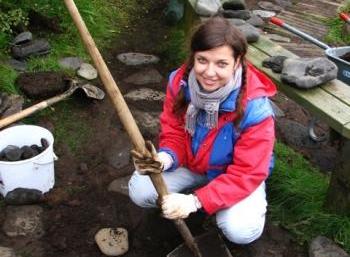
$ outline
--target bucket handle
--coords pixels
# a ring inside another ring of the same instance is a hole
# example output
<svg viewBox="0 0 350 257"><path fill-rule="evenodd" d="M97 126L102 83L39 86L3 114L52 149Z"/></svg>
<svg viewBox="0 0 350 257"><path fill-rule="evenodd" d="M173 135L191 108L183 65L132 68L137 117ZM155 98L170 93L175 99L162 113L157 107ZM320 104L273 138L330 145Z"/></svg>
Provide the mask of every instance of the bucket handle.
<svg viewBox="0 0 350 257"><path fill-rule="evenodd" d="M33 164L40 165L46 165L50 164L55 161L59 159L58 158L54 152L53 154L53 160L48 162L33 162Z"/></svg>

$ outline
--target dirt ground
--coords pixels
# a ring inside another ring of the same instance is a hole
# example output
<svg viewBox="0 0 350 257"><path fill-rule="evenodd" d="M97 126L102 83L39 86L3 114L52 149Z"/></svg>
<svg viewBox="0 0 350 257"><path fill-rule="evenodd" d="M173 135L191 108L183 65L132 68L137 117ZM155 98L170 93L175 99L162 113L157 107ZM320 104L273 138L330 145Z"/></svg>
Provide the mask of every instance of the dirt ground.
<svg viewBox="0 0 350 257"><path fill-rule="evenodd" d="M64 141L54 146L59 159L55 164L56 181L54 189L48 194L46 202L41 205L44 209L45 236L39 240L31 240L23 238L11 239L0 234L0 241L5 245L12 245L15 249L20 249L34 257L100 257L104 256L99 250L94 240L95 233L100 229L106 227L123 227L128 230L130 247L128 252L123 256L130 257L151 257L164 256L183 241L172 223L160 217L158 210L144 210L136 206L124 195L107 191L107 187L114 179L131 174L134 167L130 164L118 169L108 164L106 154L113 150L113 144L125 144L126 136L109 99L107 98L101 102L97 102L84 100L77 104L74 111L78 113L78 117L93 129L93 135L79 150L80 155L74 155ZM165 40L169 28L163 23L162 12L165 6L157 1L147 1L152 2L147 10L140 8L133 23L121 33L121 37L110 49L103 54L112 73L123 94L136 87L122 82L125 77L146 67L128 67L119 62L116 57L119 53L133 51L155 54L160 56L161 60L158 64L147 66L156 68L165 79L170 68L165 65L165 61L158 47L158 42ZM239 246L226 242L233 255L237 257L270 256L307 256L307 247L298 245L288 233L281 228L272 224L268 220L263 237L256 242L247 246ZM197 235L209 230L215 229L213 218L207 216L202 213L197 213L189 218L187 222L193 234ZM281 101L282 108L287 111L287 118L307 123L308 114L300 108L296 109L294 103ZM160 111L161 103L154 106L147 104L137 106L129 103L132 109ZM38 123L53 130L57 124L53 121L43 117ZM164 91L166 80L148 87ZM146 131L141 131L150 139L157 141ZM81 97L72 99L80 101ZM249 1L250 6L254 1Z"/></svg>

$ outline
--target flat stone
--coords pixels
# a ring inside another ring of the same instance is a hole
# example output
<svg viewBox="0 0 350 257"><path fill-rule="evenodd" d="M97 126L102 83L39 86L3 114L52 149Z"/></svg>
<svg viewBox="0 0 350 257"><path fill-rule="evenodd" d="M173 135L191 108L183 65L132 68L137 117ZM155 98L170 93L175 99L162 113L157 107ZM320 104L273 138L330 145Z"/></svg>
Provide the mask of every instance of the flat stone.
<svg viewBox="0 0 350 257"><path fill-rule="evenodd" d="M129 195L128 184L129 181L131 177L131 174L130 176L126 176L124 177L118 178L112 181L109 185L107 190L111 192L115 192L120 193L127 196Z"/></svg>
<svg viewBox="0 0 350 257"><path fill-rule="evenodd" d="M232 25L236 26L240 26L245 24L246 22L245 20L241 19L231 18L227 18L227 19Z"/></svg>
<svg viewBox="0 0 350 257"><path fill-rule="evenodd" d="M148 69L133 74L125 79L124 82L133 84L138 85L143 85L153 83L159 83L161 82L163 78L161 74L155 69Z"/></svg>
<svg viewBox="0 0 350 257"><path fill-rule="evenodd" d="M288 58L284 61L283 68L281 75L281 79L282 81L298 88L308 89L320 85L337 78L338 67L335 64L324 57L320 57L316 58Z"/></svg>
<svg viewBox="0 0 350 257"><path fill-rule="evenodd" d="M283 8L287 8L292 6L294 4L289 0L274 0L274 1L277 5L282 7Z"/></svg>
<svg viewBox="0 0 350 257"><path fill-rule="evenodd" d="M148 138L152 138L158 135L159 133L159 118L160 112L145 112L137 110L133 110L132 112L139 127L143 135Z"/></svg>
<svg viewBox="0 0 350 257"><path fill-rule="evenodd" d="M17 146L13 145L8 145L2 150L0 154L2 158L7 161L19 161L21 157L22 153L21 149Z"/></svg>
<svg viewBox="0 0 350 257"><path fill-rule="evenodd" d="M12 237L23 236L35 238L41 238L44 234L44 230L42 220L42 216L43 210L40 206L32 205L28 205L26 206L8 206L6 209L6 215L5 220L3 226L3 231L7 236Z"/></svg>
<svg viewBox="0 0 350 257"><path fill-rule="evenodd" d="M81 77L85 79L90 80L96 79L98 75L97 71L91 64L87 63L82 63L80 66L79 70L78 68L77 74Z"/></svg>
<svg viewBox="0 0 350 257"><path fill-rule="evenodd" d="M132 149L132 145L126 133L121 131L118 135L118 139L116 143L111 144L107 151L106 150L106 155L107 163L113 167L117 169L120 169L124 167L129 164L130 160L130 150Z"/></svg>
<svg viewBox="0 0 350 257"><path fill-rule="evenodd" d="M237 27L245 36L248 43L252 43L258 41L259 37L260 37L260 33L258 29L251 25L247 23Z"/></svg>
<svg viewBox="0 0 350 257"><path fill-rule="evenodd" d="M266 35L270 40L278 42L283 42L287 43L291 42L291 39L287 37L282 36L277 34L268 34Z"/></svg>
<svg viewBox="0 0 350 257"><path fill-rule="evenodd" d="M309 247L309 257L349 257L349 254L348 254L331 240L326 237L322 236L317 236L317 237L313 239Z"/></svg>
<svg viewBox="0 0 350 257"><path fill-rule="evenodd" d="M60 59L58 62L60 67L62 68L75 70L79 69L82 64L83 64L83 60L81 58L77 57L67 57Z"/></svg>
<svg viewBox="0 0 350 257"><path fill-rule="evenodd" d="M14 38L13 43L14 45L18 45L23 44L30 42L33 38L32 33L28 31L24 31L26 32L23 32L19 34Z"/></svg>
<svg viewBox="0 0 350 257"><path fill-rule="evenodd" d="M18 95L9 95L8 99L9 101L9 105L7 109L2 113L1 114L1 118L4 118L19 112L22 110L24 102L24 98L22 96Z"/></svg>
<svg viewBox="0 0 350 257"><path fill-rule="evenodd" d="M226 9L235 10L242 10L246 9L246 4L244 0L222 0L222 5L223 9L228 10Z"/></svg>
<svg viewBox="0 0 350 257"><path fill-rule="evenodd" d="M127 252L129 248L128 237L128 232L126 229L122 228L103 228L97 232L95 236L95 240L98 246L102 253L108 256L119 256Z"/></svg>
<svg viewBox="0 0 350 257"><path fill-rule="evenodd" d="M233 18L247 20L251 17L251 15L249 10L224 10L219 12L224 16L222 17L229 18Z"/></svg>
<svg viewBox="0 0 350 257"><path fill-rule="evenodd" d="M145 100L148 101L160 101L164 100L165 96L165 95L163 92L154 90L149 88L142 88L138 89L131 91L124 95L125 98L128 99L135 101Z"/></svg>
<svg viewBox="0 0 350 257"><path fill-rule="evenodd" d="M8 64L14 69L17 71L21 72L25 72L27 69L27 63L24 61L22 61L11 58L11 59L8 60Z"/></svg>
<svg viewBox="0 0 350 257"><path fill-rule="evenodd" d="M118 60L127 65L133 66L138 65L155 63L159 62L159 58L157 56L148 54L134 52L131 52L127 53L123 53L118 55L117 58Z"/></svg>
<svg viewBox="0 0 350 257"><path fill-rule="evenodd" d="M259 7L265 10L276 12L280 12L284 9L280 6L279 6L267 1L259 1L258 4Z"/></svg>
<svg viewBox="0 0 350 257"><path fill-rule="evenodd" d="M262 18L262 19L266 19L276 16L276 12L264 10L253 10L252 13Z"/></svg>
<svg viewBox="0 0 350 257"><path fill-rule="evenodd" d="M248 23L255 27L264 27L265 23L263 19L258 16L259 15L252 14L250 18L247 20L247 24Z"/></svg>
<svg viewBox="0 0 350 257"><path fill-rule="evenodd" d="M17 256L12 248L5 247L1 247L0 245L0 257L17 257Z"/></svg>

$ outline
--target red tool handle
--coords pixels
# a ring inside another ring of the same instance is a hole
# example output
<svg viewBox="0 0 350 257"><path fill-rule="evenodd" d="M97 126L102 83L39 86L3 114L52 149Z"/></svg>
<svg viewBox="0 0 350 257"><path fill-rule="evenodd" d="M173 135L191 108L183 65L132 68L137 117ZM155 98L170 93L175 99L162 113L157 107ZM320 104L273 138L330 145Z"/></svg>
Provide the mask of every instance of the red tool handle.
<svg viewBox="0 0 350 257"><path fill-rule="evenodd" d="M281 27L284 25L284 21L283 20L276 17L271 17L269 21L274 24Z"/></svg>
<svg viewBox="0 0 350 257"><path fill-rule="evenodd" d="M348 23L350 23L350 16L347 14L343 12L341 12L340 14L339 12L339 17L344 21Z"/></svg>

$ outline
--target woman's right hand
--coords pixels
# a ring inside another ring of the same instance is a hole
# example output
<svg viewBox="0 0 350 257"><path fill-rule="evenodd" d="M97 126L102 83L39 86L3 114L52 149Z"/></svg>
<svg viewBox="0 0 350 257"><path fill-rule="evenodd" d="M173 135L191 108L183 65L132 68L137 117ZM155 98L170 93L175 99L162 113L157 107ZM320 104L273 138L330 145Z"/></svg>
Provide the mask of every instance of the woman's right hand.
<svg viewBox="0 0 350 257"><path fill-rule="evenodd" d="M141 175L143 175L158 174L162 172L164 168L164 164L159 160L158 155L154 146L151 141L146 141L145 144L146 148L151 155L151 156L142 153L134 149L130 152L132 156L135 168Z"/></svg>

